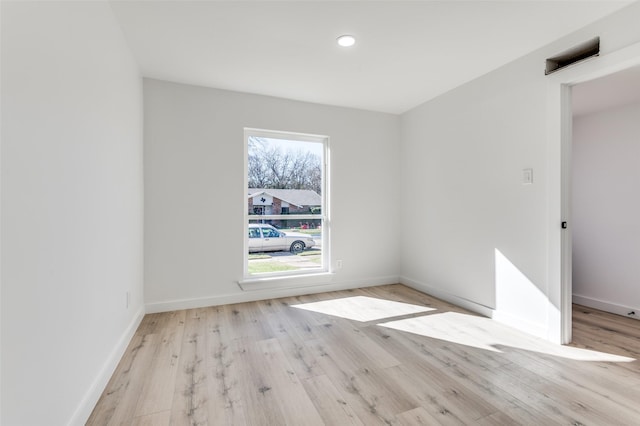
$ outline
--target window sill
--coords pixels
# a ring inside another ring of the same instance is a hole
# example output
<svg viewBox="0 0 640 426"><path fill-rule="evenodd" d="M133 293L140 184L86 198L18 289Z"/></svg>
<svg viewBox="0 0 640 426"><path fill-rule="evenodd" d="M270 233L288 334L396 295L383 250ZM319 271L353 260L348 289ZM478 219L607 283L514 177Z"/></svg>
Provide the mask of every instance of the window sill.
<svg viewBox="0 0 640 426"><path fill-rule="evenodd" d="M250 278L238 281L238 284L243 291L251 291L277 289L299 288L316 286L331 283L335 274L330 272L320 272L318 273L286 276Z"/></svg>

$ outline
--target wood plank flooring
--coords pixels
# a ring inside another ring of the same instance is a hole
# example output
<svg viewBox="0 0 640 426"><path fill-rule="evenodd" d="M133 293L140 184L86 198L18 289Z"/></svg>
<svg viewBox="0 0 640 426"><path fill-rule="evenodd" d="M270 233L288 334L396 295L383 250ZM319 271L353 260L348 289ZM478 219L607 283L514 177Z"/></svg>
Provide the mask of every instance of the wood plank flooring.
<svg viewBox="0 0 640 426"><path fill-rule="evenodd" d="M515 331L507 327L401 285L389 285L355 290L146 315L90 418L87 425L341 425L640 425L640 322L574 305L574 344L560 347Z"/></svg>

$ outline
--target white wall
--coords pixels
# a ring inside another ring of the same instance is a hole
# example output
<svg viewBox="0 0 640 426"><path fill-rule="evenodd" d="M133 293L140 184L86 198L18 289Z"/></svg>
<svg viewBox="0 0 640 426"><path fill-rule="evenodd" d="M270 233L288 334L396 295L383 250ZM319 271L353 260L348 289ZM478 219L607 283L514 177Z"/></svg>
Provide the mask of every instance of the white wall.
<svg viewBox="0 0 640 426"><path fill-rule="evenodd" d="M575 118L573 124L573 196L572 200L573 244L573 292L575 302L625 315L633 309L640 316L640 293L637 288L640 281L640 263L637 258L640 251L640 168L637 163L640 158L640 102Z"/></svg>
<svg viewBox="0 0 640 426"><path fill-rule="evenodd" d="M545 85L538 61L524 60L453 91L403 115L402 175L403 221L401 252L403 281L430 292L445 293L472 302L480 309L497 307L498 290L495 276L515 276L511 273L500 273L496 266L509 270L512 263L521 273L518 288L510 290L511 295L524 292L529 295L544 291L546 267L546 204L545 147L546 129L543 124L545 119ZM512 310L526 309L530 321L544 322L546 310L539 312L524 298L511 301L518 306ZM520 180L524 168L533 168L534 184L524 186ZM420 240L414 238L416 224L420 224ZM527 84L520 84L516 75L529 80Z"/></svg>
<svg viewBox="0 0 640 426"><path fill-rule="evenodd" d="M145 301L150 311L216 304L328 289L396 282L399 276L398 213L401 209L399 199L399 118L393 115L333 107L145 79ZM246 232L243 217L246 201L244 182L244 148L243 131L245 127L326 135L330 136L332 241L331 247L333 260L343 260L343 266L326 286L280 291L242 291L236 283L243 278L243 239Z"/></svg>
<svg viewBox="0 0 640 426"><path fill-rule="evenodd" d="M545 59L597 35L601 35L601 53L605 55L640 40L637 23L640 18L640 3L635 3L622 11L456 89L404 114L401 119L402 220L401 241L401 261L402 281L417 288L448 298L538 335L548 337L552 326L548 320L549 315L560 308L559 291L560 263L554 257L559 251L561 212L556 197L560 192L556 182L559 147L547 143L552 123L548 113L550 77L544 77ZM532 168L534 180L532 185L522 185L522 169ZM415 239L416 224L421 224L421 239ZM552 241L558 241L558 247L551 247Z"/></svg>
<svg viewBox="0 0 640 426"><path fill-rule="evenodd" d="M142 86L140 76L107 2L8 2L2 1L2 339L2 425L52 425L83 424L142 314L142 201ZM130 307L126 308L126 292L130 292Z"/></svg>

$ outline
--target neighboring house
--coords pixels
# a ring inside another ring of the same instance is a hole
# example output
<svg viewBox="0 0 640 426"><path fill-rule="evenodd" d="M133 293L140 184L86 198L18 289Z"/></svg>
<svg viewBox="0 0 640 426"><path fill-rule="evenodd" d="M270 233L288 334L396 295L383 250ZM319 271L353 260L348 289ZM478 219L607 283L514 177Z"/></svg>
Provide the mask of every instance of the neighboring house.
<svg viewBox="0 0 640 426"><path fill-rule="evenodd" d="M312 190L290 189L278 189L248 188L248 212L250 216L290 214L308 214L313 212L312 209L321 208L321 196ZM278 227L288 227L315 228L320 224L320 220L298 221L300 220L268 220L261 222L266 222Z"/></svg>
<svg viewBox="0 0 640 426"><path fill-rule="evenodd" d="M289 214L306 214L311 213L311 208L320 208L321 204L321 196L312 190L290 189L278 189L248 188L248 213L251 215L266 215Z"/></svg>

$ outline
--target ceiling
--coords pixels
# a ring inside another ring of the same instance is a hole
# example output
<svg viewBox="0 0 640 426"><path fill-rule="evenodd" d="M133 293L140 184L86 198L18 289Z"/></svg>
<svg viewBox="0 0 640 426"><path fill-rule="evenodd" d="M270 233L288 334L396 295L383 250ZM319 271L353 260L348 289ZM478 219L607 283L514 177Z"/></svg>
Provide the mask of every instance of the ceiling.
<svg viewBox="0 0 640 426"><path fill-rule="evenodd" d="M636 66L616 73L576 85L572 89L572 111L574 116L579 116L634 103L640 102L640 66Z"/></svg>
<svg viewBox="0 0 640 426"><path fill-rule="evenodd" d="M528 53L625 6L632 1L523 1L519 0L499 1L279 1L112 1L111 5L144 76L171 81L318 103L393 113L401 113ZM357 36L357 44L351 48L340 48L335 41L340 34L351 34Z"/></svg>

